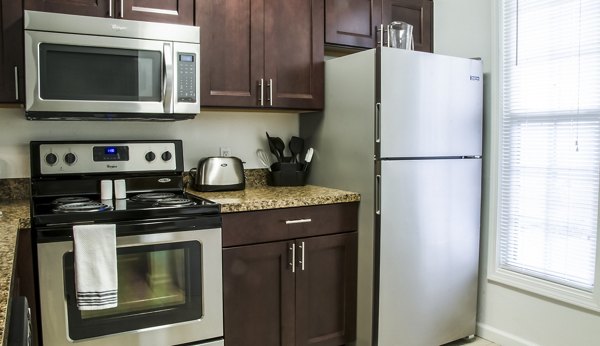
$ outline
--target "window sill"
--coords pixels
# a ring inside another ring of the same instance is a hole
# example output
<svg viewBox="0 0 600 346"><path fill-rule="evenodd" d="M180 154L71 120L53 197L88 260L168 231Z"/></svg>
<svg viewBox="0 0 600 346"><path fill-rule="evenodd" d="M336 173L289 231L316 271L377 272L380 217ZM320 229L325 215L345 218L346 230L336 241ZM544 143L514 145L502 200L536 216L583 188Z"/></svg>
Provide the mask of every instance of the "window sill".
<svg viewBox="0 0 600 346"><path fill-rule="evenodd" d="M494 271L490 271L487 278L490 282L499 284L518 289L530 293L571 305L576 307L595 312L600 312L600 296L597 292L597 287L594 292L589 292L572 288L508 270L498 268Z"/></svg>

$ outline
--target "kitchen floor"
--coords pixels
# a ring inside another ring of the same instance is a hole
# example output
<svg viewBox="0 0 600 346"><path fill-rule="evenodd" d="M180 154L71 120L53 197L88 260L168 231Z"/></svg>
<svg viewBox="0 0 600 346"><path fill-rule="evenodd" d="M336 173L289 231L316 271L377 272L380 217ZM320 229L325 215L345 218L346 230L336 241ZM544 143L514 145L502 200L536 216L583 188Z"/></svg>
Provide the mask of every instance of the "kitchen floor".
<svg viewBox="0 0 600 346"><path fill-rule="evenodd" d="M467 340L464 339L456 341L443 345L444 346L497 346L501 346L490 341L477 337L473 338L475 339Z"/></svg>

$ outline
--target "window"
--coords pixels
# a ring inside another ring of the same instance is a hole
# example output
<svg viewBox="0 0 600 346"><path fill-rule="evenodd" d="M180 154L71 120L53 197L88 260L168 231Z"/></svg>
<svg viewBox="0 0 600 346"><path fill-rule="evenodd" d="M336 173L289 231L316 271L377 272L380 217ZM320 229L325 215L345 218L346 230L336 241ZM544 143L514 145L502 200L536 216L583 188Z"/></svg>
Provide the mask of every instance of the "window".
<svg viewBox="0 0 600 346"><path fill-rule="evenodd" d="M600 0L503 0L501 12L500 114L502 118L499 131L498 194L497 232L495 240L496 259L493 276L526 289L584 306L599 310L598 225L598 201L600 189Z"/></svg>

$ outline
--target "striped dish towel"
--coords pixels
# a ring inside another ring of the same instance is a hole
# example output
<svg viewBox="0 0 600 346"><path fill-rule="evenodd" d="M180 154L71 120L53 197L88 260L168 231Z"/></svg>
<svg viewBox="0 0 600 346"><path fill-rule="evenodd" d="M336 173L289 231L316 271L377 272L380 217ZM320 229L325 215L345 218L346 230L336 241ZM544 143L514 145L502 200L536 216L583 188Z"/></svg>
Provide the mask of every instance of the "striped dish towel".
<svg viewBox="0 0 600 346"><path fill-rule="evenodd" d="M117 307L117 287L118 283L117 276L116 239L116 224L101 224L99 225L79 225L73 226L75 265L75 274L77 305L80 310L97 310Z"/></svg>

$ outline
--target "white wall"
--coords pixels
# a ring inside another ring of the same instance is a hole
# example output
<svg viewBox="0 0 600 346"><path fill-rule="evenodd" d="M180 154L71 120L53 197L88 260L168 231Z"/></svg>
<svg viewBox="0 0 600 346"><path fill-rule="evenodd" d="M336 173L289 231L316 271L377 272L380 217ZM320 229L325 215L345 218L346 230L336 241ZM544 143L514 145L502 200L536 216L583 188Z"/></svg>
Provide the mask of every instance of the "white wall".
<svg viewBox="0 0 600 346"><path fill-rule="evenodd" d="M299 127L298 113L227 112L223 111L203 111L192 120L161 123L143 122L53 121L27 121L21 108L0 108L0 179L26 177L30 176L29 165L29 140L46 140L155 139L182 139L184 147L185 169L188 170L196 165L199 159L206 156L218 156L220 146L229 147L234 155L246 162L245 168L262 168L255 154L257 148L268 150L265 131L272 135L280 136L286 144L292 135L298 135Z"/></svg>
<svg viewBox="0 0 600 346"><path fill-rule="evenodd" d="M488 245L489 231L495 225L490 225L490 173L493 166L491 153L496 150L495 145L491 140L491 134L497 131L498 110L494 105L497 101L496 75L497 63L495 57L497 50L496 10L499 0L434 0L434 49L436 53L469 57L479 56L483 58L485 75L484 122L484 167L482 229L482 241L478 319L478 335L505 346L524 345L562 346L567 345L600 345L600 314L596 314L531 295L515 289L490 282L486 279L489 251Z"/></svg>

